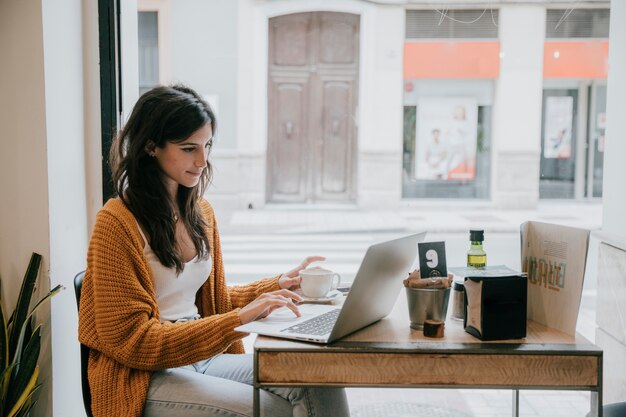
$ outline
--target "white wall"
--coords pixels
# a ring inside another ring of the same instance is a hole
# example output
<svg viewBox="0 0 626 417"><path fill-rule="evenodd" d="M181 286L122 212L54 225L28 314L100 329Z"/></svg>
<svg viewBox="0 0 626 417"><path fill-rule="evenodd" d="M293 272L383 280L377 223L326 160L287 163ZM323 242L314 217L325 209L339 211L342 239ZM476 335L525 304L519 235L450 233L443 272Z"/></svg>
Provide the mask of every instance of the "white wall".
<svg viewBox="0 0 626 417"><path fill-rule="evenodd" d="M384 207L395 206L401 201L403 134L403 49L405 37L405 11L403 6L378 6L361 28L361 52L363 56L360 68L361 73L359 110L358 139L358 204L362 207Z"/></svg>
<svg viewBox="0 0 626 417"><path fill-rule="evenodd" d="M624 185L624 178L626 178L626 165L624 161L626 154L626 117L624 117L624 101L626 97L626 37L626 1L614 0L611 3L611 11L609 53L609 71L607 83L607 118L606 137L604 158L603 195L603 231L611 233L626 241L626 220L624 215L626 206L626 189Z"/></svg>
<svg viewBox="0 0 626 417"><path fill-rule="evenodd" d="M0 103L0 125L3 131L0 156L0 191L3 197L0 214L0 271L4 291L3 302L12 311L31 251L37 251L44 256L38 292L41 296L52 286L61 283L68 289L56 296L47 310L37 316L43 327L40 381L43 385L33 415L83 416L80 383L80 366L76 328L77 318L72 282L73 274L84 268L90 213L100 203L99 174L86 175L86 165L92 172L100 170L99 145L85 147L86 141L99 143L98 66L97 11L89 0L67 0L52 2L0 0L0 89L3 99ZM86 178L99 184L90 193L86 192ZM88 50L91 61L84 60L83 50ZM83 37L83 25L92 36ZM87 46L82 39L87 39L92 42ZM84 78L84 70L91 74ZM85 109L92 112L88 118Z"/></svg>
<svg viewBox="0 0 626 417"><path fill-rule="evenodd" d="M100 86L99 43L98 12L97 3L90 0L82 0L83 42L82 48L83 58L83 93L84 125L85 169L85 182L88 231L92 229L97 213L103 205L102 196L102 159Z"/></svg>
<svg viewBox="0 0 626 417"><path fill-rule="evenodd" d="M603 396L604 403L623 402L626 394L626 380L624 373L626 366L626 325L623 319L625 311L624 300L626 293L626 221L624 217L624 208L626 204L626 192L624 186L626 175L626 165L624 159L626 152L626 119L623 115L626 92L626 27L622 24L626 19L626 1L614 0L611 4L611 14L609 44L609 70L607 84L607 120L604 159L603 198L603 217L602 230L593 234L600 240L598 255L598 286L596 320L598 326L596 330L596 342L604 351Z"/></svg>
<svg viewBox="0 0 626 417"><path fill-rule="evenodd" d="M0 88L2 95L0 102L1 151L0 156L0 190L2 197L0 208L0 276L2 280L2 300L7 314L13 311L28 262L32 251L40 253L43 258L39 280L40 294L50 288L48 272L50 257L48 210L46 120L45 113L42 14L41 2L12 0L1 0L0 5ZM51 382L50 309L46 305L37 320L44 322L42 329L42 350L40 356L40 381L44 383L41 390L36 411L38 415L49 415L52 392Z"/></svg>
<svg viewBox="0 0 626 417"><path fill-rule="evenodd" d="M120 2L121 49L122 93L122 114L121 121L126 121L130 115L135 104L139 96L139 90L138 49L138 6L136 0L125 0Z"/></svg>
<svg viewBox="0 0 626 417"><path fill-rule="evenodd" d="M238 82L238 47L241 37L239 33L239 1L225 0L167 0L167 6L159 9L166 22L165 30L170 34L166 44L171 46L169 51L160 45L160 52L164 51L170 58L168 83L181 82L193 88L204 97L211 96L210 102L218 102L218 107L214 108L218 122L215 144L211 157L214 173L214 181L207 193L207 198L219 208L230 207L238 208L239 191L239 173L237 161L237 142L238 131L244 124L239 121L247 116L241 112L237 93L243 88Z"/></svg>
<svg viewBox="0 0 626 417"><path fill-rule="evenodd" d="M124 93L129 102L125 101L125 116L128 117L137 99L137 22L136 9L158 11L159 71L160 81L165 84L182 83L187 85L203 95L216 97L220 107L218 122L218 140L215 144L216 149L231 149L236 146L237 118L238 113L236 107L237 78L236 69L238 33L237 26L238 12L237 1L227 0L125 0L122 4L123 11L122 22L122 64L126 66L124 70Z"/></svg>
<svg viewBox="0 0 626 417"><path fill-rule="evenodd" d="M541 108L543 73L543 46L545 35L545 7L540 5L502 5L499 10L500 70L499 77L496 83L493 122L493 134L494 152L492 156L492 194L495 205L502 208L534 208L538 202L541 111L536 110Z"/></svg>
<svg viewBox="0 0 626 417"><path fill-rule="evenodd" d="M52 362L53 370L52 387L53 393L52 412L55 416L83 415L80 381L79 346L77 340L77 313L72 279L78 271L84 269L88 234L88 201L86 183L86 141L100 142L99 133L91 134L86 121L84 107L89 98L85 93L83 28L93 31L97 26L97 15L89 14L91 21L86 21L83 27L83 0L65 0L54 2L43 2L43 21L47 155L47 180L49 200L48 208L50 257L49 257L51 285L63 284L67 289L52 300ZM86 12L94 6L85 1ZM92 43L90 47L97 50L97 43ZM91 106L92 110L98 111L99 106ZM100 186L91 192L97 195ZM91 42L96 40L92 33Z"/></svg>
<svg viewBox="0 0 626 417"><path fill-rule="evenodd" d="M220 106L216 147L220 149L231 149L236 147L237 121L236 95L237 91L237 44L238 40L237 25L237 1L227 0L170 0L170 25L172 37L171 66L171 80L186 83L202 95L217 95Z"/></svg>
<svg viewBox="0 0 626 417"><path fill-rule="evenodd" d="M0 273L3 288L2 299L9 311L13 308L19 291L22 278L32 250L47 256L49 249L48 242L46 164L45 121L43 50L41 19L41 5L36 2L29 2L2 0L0 4L0 49L2 56L0 63L0 89L2 96L0 103L0 124L2 131L0 138L0 189L2 193L2 203L0 207Z"/></svg>

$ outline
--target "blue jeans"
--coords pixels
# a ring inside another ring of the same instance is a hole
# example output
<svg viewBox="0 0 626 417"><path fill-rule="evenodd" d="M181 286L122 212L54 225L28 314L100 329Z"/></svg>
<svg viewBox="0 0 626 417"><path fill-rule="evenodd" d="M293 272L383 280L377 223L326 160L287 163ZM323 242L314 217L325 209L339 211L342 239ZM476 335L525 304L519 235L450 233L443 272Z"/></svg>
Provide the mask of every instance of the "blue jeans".
<svg viewBox="0 0 626 417"><path fill-rule="evenodd" d="M145 417L209 417L245 417L252 416L253 380L253 359L251 354L221 354L207 360L183 367L163 370L154 372L152 376L143 415ZM350 415L345 391L341 388L271 388L267 390L261 390L261 410L264 417L323 417L327 416L346 417Z"/></svg>

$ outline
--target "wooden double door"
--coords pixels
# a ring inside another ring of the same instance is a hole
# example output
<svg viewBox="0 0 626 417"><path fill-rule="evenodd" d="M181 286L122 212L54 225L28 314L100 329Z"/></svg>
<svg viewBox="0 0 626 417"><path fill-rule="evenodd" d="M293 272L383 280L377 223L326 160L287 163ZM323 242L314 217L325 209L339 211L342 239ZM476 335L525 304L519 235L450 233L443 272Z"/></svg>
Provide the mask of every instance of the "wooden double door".
<svg viewBox="0 0 626 417"><path fill-rule="evenodd" d="M356 151L359 56L359 15L330 12L308 12L275 17L269 20L268 117L268 201L273 202L310 203L321 202L349 202L355 199Z"/></svg>

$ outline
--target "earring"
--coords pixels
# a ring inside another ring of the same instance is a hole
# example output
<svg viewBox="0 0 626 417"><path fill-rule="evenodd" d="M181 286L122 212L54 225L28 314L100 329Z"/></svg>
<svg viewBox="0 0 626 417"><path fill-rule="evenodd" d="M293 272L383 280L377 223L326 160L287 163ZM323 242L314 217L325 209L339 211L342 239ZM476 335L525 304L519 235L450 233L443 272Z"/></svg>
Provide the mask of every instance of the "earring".
<svg viewBox="0 0 626 417"><path fill-rule="evenodd" d="M151 145L153 144L150 144L144 147L144 151L151 157L155 157L156 154L154 150L154 146Z"/></svg>

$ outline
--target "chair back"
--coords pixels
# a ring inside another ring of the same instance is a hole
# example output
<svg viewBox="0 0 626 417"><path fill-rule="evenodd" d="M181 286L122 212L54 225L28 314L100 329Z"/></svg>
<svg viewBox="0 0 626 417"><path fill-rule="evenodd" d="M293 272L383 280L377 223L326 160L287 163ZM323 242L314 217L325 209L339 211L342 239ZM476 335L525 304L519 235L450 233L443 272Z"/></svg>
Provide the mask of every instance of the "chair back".
<svg viewBox="0 0 626 417"><path fill-rule="evenodd" d="M92 417L91 406L91 397L87 372L89 352L89 348L81 343L80 345L81 369L81 381L83 402L87 417ZM74 286L78 310L80 310L80 300L82 287L85 271L83 271L74 276Z"/></svg>

